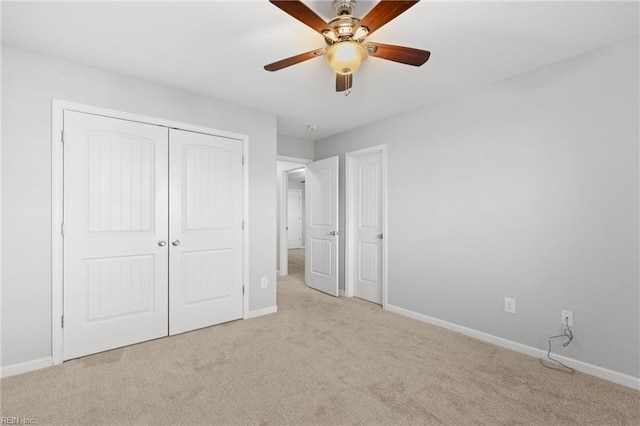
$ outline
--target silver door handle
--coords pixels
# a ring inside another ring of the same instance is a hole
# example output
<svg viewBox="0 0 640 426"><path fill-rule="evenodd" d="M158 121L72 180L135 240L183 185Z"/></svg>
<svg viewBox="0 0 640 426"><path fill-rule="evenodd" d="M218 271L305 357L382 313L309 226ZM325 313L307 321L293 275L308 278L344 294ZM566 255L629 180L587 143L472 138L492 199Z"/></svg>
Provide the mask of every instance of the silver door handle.
<svg viewBox="0 0 640 426"><path fill-rule="evenodd" d="M178 239L176 239L171 242L173 246L177 246L176 247L180 245L180 240Z"/></svg>
<svg viewBox="0 0 640 426"><path fill-rule="evenodd" d="M158 241L158 246L162 247L166 246L167 242L163 240L159 240L161 241Z"/></svg>
<svg viewBox="0 0 640 426"><path fill-rule="evenodd" d="M378 239L383 239L383 234L382 233L377 235Z"/></svg>
<svg viewBox="0 0 640 426"><path fill-rule="evenodd" d="M331 231L330 234L331 236L335 236L339 235L339 232L337 231Z"/></svg>

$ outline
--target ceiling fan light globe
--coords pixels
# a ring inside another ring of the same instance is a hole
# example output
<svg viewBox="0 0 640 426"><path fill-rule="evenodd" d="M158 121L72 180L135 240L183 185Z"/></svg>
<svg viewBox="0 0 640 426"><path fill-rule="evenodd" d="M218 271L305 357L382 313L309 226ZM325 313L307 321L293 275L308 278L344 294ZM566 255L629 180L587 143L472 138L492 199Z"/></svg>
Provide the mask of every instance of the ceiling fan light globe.
<svg viewBox="0 0 640 426"><path fill-rule="evenodd" d="M344 41L333 44L329 47L324 55L327 62L333 69L336 73L344 75L351 74L355 72L363 61L366 59L368 54L366 49L359 43L351 41Z"/></svg>

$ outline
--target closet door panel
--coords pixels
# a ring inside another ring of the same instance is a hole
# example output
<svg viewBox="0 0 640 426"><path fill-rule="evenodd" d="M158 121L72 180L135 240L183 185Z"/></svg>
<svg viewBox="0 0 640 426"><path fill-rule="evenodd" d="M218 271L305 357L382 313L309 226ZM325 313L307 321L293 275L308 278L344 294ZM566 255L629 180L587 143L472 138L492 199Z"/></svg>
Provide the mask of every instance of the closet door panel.
<svg viewBox="0 0 640 426"><path fill-rule="evenodd" d="M168 129L156 126L83 113L65 111L64 116L65 143L64 148L64 359L70 359L167 335L168 294L168 247L158 243L167 239L168 219Z"/></svg>
<svg viewBox="0 0 640 426"><path fill-rule="evenodd" d="M170 129L170 306L169 325L170 335L242 318L242 313L242 141L180 130Z"/></svg>

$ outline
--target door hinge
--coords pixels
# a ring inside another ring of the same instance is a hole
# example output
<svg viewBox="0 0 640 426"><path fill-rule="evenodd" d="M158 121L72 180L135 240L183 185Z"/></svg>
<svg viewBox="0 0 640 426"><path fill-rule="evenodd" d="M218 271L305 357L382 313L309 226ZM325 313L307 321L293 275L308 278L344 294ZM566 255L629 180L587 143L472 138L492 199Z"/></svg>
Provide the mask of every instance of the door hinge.
<svg viewBox="0 0 640 426"><path fill-rule="evenodd" d="M242 289L242 293L244 296L245 292L245 287L243 284Z"/></svg>
<svg viewBox="0 0 640 426"><path fill-rule="evenodd" d="M64 328L64 315L62 315L61 318L61 328Z"/></svg>
<svg viewBox="0 0 640 426"><path fill-rule="evenodd" d="M64 143L64 130L61 130L61 143Z"/></svg>
<svg viewBox="0 0 640 426"><path fill-rule="evenodd" d="M242 224L242 230L246 229L245 228L245 222L243 219Z"/></svg>
<svg viewBox="0 0 640 426"><path fill-rule="evenodd" d="M64 222L62 222L61 225L61 235L64 236Z"/></svg>
<svg viewBox="0 0 640 426"><path fill-rule="evenodd" d="M246 164L245 163L245 157L246 156L242 155L242 165Z"/></svg>

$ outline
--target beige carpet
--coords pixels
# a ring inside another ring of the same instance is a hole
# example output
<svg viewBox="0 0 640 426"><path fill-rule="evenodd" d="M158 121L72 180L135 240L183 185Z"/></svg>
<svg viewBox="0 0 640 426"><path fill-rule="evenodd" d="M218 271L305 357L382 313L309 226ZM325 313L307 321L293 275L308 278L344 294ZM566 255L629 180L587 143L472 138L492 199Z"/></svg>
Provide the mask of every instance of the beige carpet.
<svg viewBox="0 0 640 426"><path fill-rule="evenodd" d="M381 310L378 306L356 299L332 298L303 286L299 251L292 252L291 275L278 281L278 314L231 323L90 356L51 368L1 380L1 415L33 418L37 424L457 424L640 424L640 392L581 374L569 375L543 368L538 360Z"/></svg>

